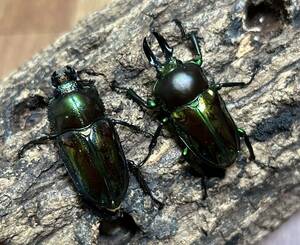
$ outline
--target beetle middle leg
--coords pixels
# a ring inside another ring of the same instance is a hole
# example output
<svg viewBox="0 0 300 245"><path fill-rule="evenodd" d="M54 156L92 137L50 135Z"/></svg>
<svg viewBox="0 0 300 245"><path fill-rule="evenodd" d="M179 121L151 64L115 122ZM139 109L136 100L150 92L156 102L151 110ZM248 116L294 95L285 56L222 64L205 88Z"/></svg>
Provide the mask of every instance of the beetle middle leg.
<svg viewBox="0 0 300 245"><path fill-rule="evenodd" d="M126 94L127 97L132 100L140 106L147 109L154 109L158 107L159 105L155 100L151 99L149 99L145 100L141 97L132 89L125 88L118 85L116 81L111 82L111 86L112 90L118 92L117 89L121 91Z"/></svg>
<svg viewBox="0 0 300 245"><path fill-rule="evenodd" d="M136 165L133 161L129 160L127 160L130 172L134 175L136 179L144 193L144 194L149 195L156 205L157 205L159 209L162 209L164 205L164 204L154 197L151 190L145 180L140 170L140 167Z"/></svg>
<svg viewBox="0 0 300 245"><path fill-rule="evenodd" d="M223 82L219 83L216 85L215 86L216 89L219 90L226 87L244 87L250 85L254 79L258 72L260 67L260 63L256 61L254 64L252 71L252 74L248 82Z"/></svg>

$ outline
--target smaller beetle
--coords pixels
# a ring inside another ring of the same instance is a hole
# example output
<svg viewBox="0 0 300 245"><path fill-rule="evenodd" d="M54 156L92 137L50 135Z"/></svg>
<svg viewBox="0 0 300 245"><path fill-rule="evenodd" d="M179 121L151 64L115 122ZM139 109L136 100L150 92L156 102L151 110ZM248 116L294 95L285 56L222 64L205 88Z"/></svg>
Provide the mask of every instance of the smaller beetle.
<svg viewBox="0 0 300 245"><path fill-rule="evenodd" d="M255 156L249 139L245 131L236 126L226 107L224 102L218 92L221 88L238 86L242 87L250 84L253 80L258 71L259 65L255 64L253 73L248 83L240 82L236 83L228 82L215 85L209 85L208 81L201 67L203 61L199 41L201 40L196 34L196 32L186 33L180 21L176 19L175 22L180 29L183 40L190 40L196 53L195 58L187 62L183 62L173 56L173 48L170 47L162 35L156 32L152 32L158 43L165 57L165 63L161 63L151 50L145 37L143 45L144 52L151 65L154 66L157 72L157 80L154 86L153 93L154 99L149 99L146 101L139 96L134 90L121 87L114 82L112 88L126 91L127 96L141 106L150 109L154 109L159 111L161 116L159 125L155 132L150 144L148 154L139 166L143 165L151 155L161 131L164 125L168 125L171 130L175 134L180 145L183 145L182 155L190 164L192 168L202 176L202 184L204 191L203 199L207 197L206 184L207 172L214 172L223 171L235 161L240 150L240 137L244 138L245 142L250 154L249 160L254 160Z"/></svg>
<svg viewBox="0 0 300 245"><path fill-rule="evenodd" d="M64 68L54 72L51 78L52 84L55 88L53 97L48 101L45 97L42 103L48 104L48 119L50 124L51 134L42 137L31 141L23 146L18 153L18 158L22 157L23 153L30 148L36 145L45 143L50 140L54 140L58 144L60 154L77 190L82 196L89 203L96 207L103 213L103 217L120 216L118 212L120 205L126 194L129 181L129 171L135 176L145 194L149 195L159 208L162 208L162 203L154 198L141 173L139 168L131 161L126 159L116 130L114 126L118 124L128 127L136 132L145 133L140 128L123 121L108 118L105 114L105 109L102 101L94 85L94 81L81 79L80 74L85 73L92 75L98 75L93 71L88 69L76 72L72 67L68 66Z"/></svg>

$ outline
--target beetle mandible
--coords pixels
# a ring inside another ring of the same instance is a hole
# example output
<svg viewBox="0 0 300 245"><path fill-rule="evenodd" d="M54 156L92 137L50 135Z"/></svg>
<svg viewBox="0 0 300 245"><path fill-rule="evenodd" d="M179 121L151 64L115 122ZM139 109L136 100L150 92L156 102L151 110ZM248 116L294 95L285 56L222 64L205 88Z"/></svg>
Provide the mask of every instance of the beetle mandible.
<svg viewBox="0 0 300 245"><path fill-rule="evenodd" d="M240 137L244 138L247 147L250 155L249 159L254 161L255 157L249 138L244 130L237 127L227 109L223 100L217 91L226 87L243 87L249 85L253 80L259 69L259 65L256 61L250 80L246 83L242 82L227 82L211 85L210 86L201 66L203 62L200 43L201 38L197 36L196 32L187 33L179 20L175 19L175 24L179 27L183 40L190 40L192 44L195 55L191 61L183 62L173 56L173 50L162 35L157 32L152 32L158 43L165 57L165 63L161 63L151 50L145 37L143 43L143 50L150 64L155 67L157 74L157 78L153 90L153 99L144 100L132 89L127 89L118 85L115 81L112 85L112 89L126 91L127 96L139 105L145 108L158 111L163 115L150 143L147 156L139 163L139 167L143 165L148 159L152 153L162 129L167 124L175 134L179 142L183 147L182 155L190 164L192 168L202 176L202 184L204 191L203 199L207 197L206 182L206 170L214 171L223 170L234 162L240 149Z"/></svg>
<svg viewBox="0 0 300 245"><path fill-rule="evenodd" d="M122 148L118 134L114 126L117 124L125 126L137 132L145 133L140 128L136 126L123 121L108 118L105 113L105 108L94 84L94 80L81 79L80 74L85 73L92 75L97 75L97 73L88 69L77 71L69 65L62 69L55 71L52 75L51 80L54 87L54 96L49 100L45 98L43 103L48 104L48 117L51 133L47 135L31 141L24 145L19 151L18 156L20 158L26 150L36 145L43 144L50 140L54 140L58 144L59 148L60 154L77 190L85 200L105 213L105 217L116 214L126 194L129 181L129 171L135 176L145 194L148 194L160 209L163 204L153 196L137 165L132 161L126 159Z"/></svg>

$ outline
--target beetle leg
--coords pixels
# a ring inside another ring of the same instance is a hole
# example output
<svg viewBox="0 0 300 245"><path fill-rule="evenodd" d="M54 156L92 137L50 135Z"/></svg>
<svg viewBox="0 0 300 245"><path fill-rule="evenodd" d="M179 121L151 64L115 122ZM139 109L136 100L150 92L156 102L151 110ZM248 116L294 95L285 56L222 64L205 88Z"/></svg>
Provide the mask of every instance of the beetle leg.
<svg viewBox="0 0 300 245"><path fill-rule="evenodd" d="M204 175L202 175L201 178L201 183L203 192L202 199L203 200L204 200L208 197L207 190L207 177Z"/></svg>
<svg viewBox="0 0 300 245"><path fill-rule="evenodd" d="M113 119L109 119L113 122L112 123L116 125L117 124L127 127L131 129L136 132L144 134L147 138L148 137L154 136L152 134L147 132L143 130L139 127L137 126L124 121Z"/></svg>
<svg viewBox="0 0 300 245"><path fill-rule="evenodd" d="M31 141L22 146L22 147L18 152L17 158L19 159L23 156L24 152L33 147L36 145L44 144L48 142L47 141L55 139L58 135L48 135L41 137L37 139Z"/></svg>
<svg viewBox="0 0 300 245"><path fill-rule="evenodd" d="M250 156L249 155L249 160L255 160L255 155L250 141L248 136L245 131L246 130L244 130L240 128L238 130L239 135L244 138L246 146L247 146Z"/></svg>
<svg viewBox="0 0 300 245"><path fill-rule="evenodd" d="M147 101L146 101L139 96L134 90L130 89L128 89L126 93L126 94L128 98L133 100L134 102L143 107L149 109L154 109L158 107L159 106L157 102L156 104L156 101L152 99L147 99Z"/></svg>
<svg viewBox="0 0 300 245"><path fill-rule="evenodd" d="M219 90L222 88L227 87L237 87L235 86L242 87L247 86L251 84L257 74L259 70L260 66L259 62L256 61L254 64L254 65L251 77L248 82L244 83L246 82L223 82L216 85L215 86L216 89Z"/></svg>
<svg viewBox="0 0 300 245"><path fill-rule="evenodd" d="M146 157L138 164L138 167L142 167L149 158L153 152L154 149L157 143L157 140L160 135L162 129L164 125L162 122L161 122L157 128L154 134L148 147L148 153Z"/></svg>
<svg viewBox="0 0 300 245"><path fill-rule="evenodd" d="M194 167L194 169L199 175L200 173L201 179L201 184L203 193L202 198L202 200L204 200L208 197L207 190L207 177L203 171L198 168L197 171ZM189 149L186 147L185 147L182 152L182 158L187 161L189 162L188 156L190 153Z"/></svg>
<svg viewBox="0 0 300 245"><path fill-rule="evenodd" d="M130 89L128 89L126 93L127 97L129 97L131 99L140 106L147 108L148 108L148 106L147 101L146 101L139 96L134 90Z"/></svg>
<svg viewBox="0 0 300 245"><path fill-rule="evenodd" d="M152 193L141 172L139 166L135 165L133 161L127 160L130 172L134 175L141 188L146 195L149 195L154 202L158 207L160 209L162 209L164 205L164 204L155 198Z"/></svg>
<svg viewBox="0 0 300 245"><path fill-rule="evenodd" d="M202 58L201 47L200 42L203 41L203 38L199 38L201 37L197 36L197 32L193 31L187 34L182 24L178 19L175 19L173 20L180 30L181 34L183 40L191 40L191 41L196 53L196 56L194 60L197 64L201 65L202 63Z"/></svg>
<svg viewBox="0 0 300 245"><path fill-rule="evenodd" d="M154 109L159 106L158 103L154 102L156 101L152 99L148 99L147 101L142 98L132 89L125 88L118 85L116 81L113 81L111 84L111 86L112 90L116 91L116 89L118 89L124 92L125 92L127 97L132 100L140 106L147 109Z"/></svg>

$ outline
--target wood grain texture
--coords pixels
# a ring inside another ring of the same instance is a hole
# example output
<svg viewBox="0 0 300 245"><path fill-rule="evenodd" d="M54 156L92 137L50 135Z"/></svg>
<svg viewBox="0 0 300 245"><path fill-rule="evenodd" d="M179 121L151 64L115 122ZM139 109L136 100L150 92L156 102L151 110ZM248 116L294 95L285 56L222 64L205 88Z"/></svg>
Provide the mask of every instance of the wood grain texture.
<svg viewBox="0 0 300 245"><path fill-rule="evenodd" d="M239 1L144 1L136 0L132 1L118 0L105 10L91 15L83 21L71 32L63 36L47 49L29 61L16 72L3 80L0 92L1 106L0 131L1 135L0 178L0 241L9 244L103 244L99 232L99 217L85 206L75 191L52 143L27 152L21 160L15 160L17 150L25 143L49 130L45 109L30 111L26 106L26 98L36 95L51 96L50 75L55 69L67 64L73 65L77 68L92 67L105 75L96 77L96 85L110 116L131 122L153 132L157 124L151 114L142 110L123 95L111 91L110 82L115 79L120 85L133 88L144 97L150 94L155 73L148 65L142 53L141 44L144 37L149 37L150 26L163 34L175 48L176 57L185 60L191 57L186 44L181 42L179 31L171 20L178 17L189 30L195 30L206 40L203 45L204 69L211 82L230 81L248 81L254 61L259 61L262 67L254 82L248 88L225 90L221 93L238 126L244 128L250 136L257 158L256 162L247 162L247 150L243 144L240 157L227 171L224 179L213 179L209 181L209 197L203 202L200 178L192 175L186 169L187 163L179 164L180 150L166 131L159 139L158 145L148 163L142 169L154 194L166 204L162 211L158 211L149 198L144 196L133 177L131 178L127 196L121 207L133 217L141 231L131 240L131 244L255 244L277 227L300 208L300 179L299 175L300 147L300 99L299 62L300 30L297 25L297 6L300 1L283 1L285 8L280 19L282 29L272 33L265 32L257 33L249 31L243 24L246 5ZM140 160L146 154L149 141L141 136L135 136L120 127L120 134L127 157L136 161Z"/></svg>

